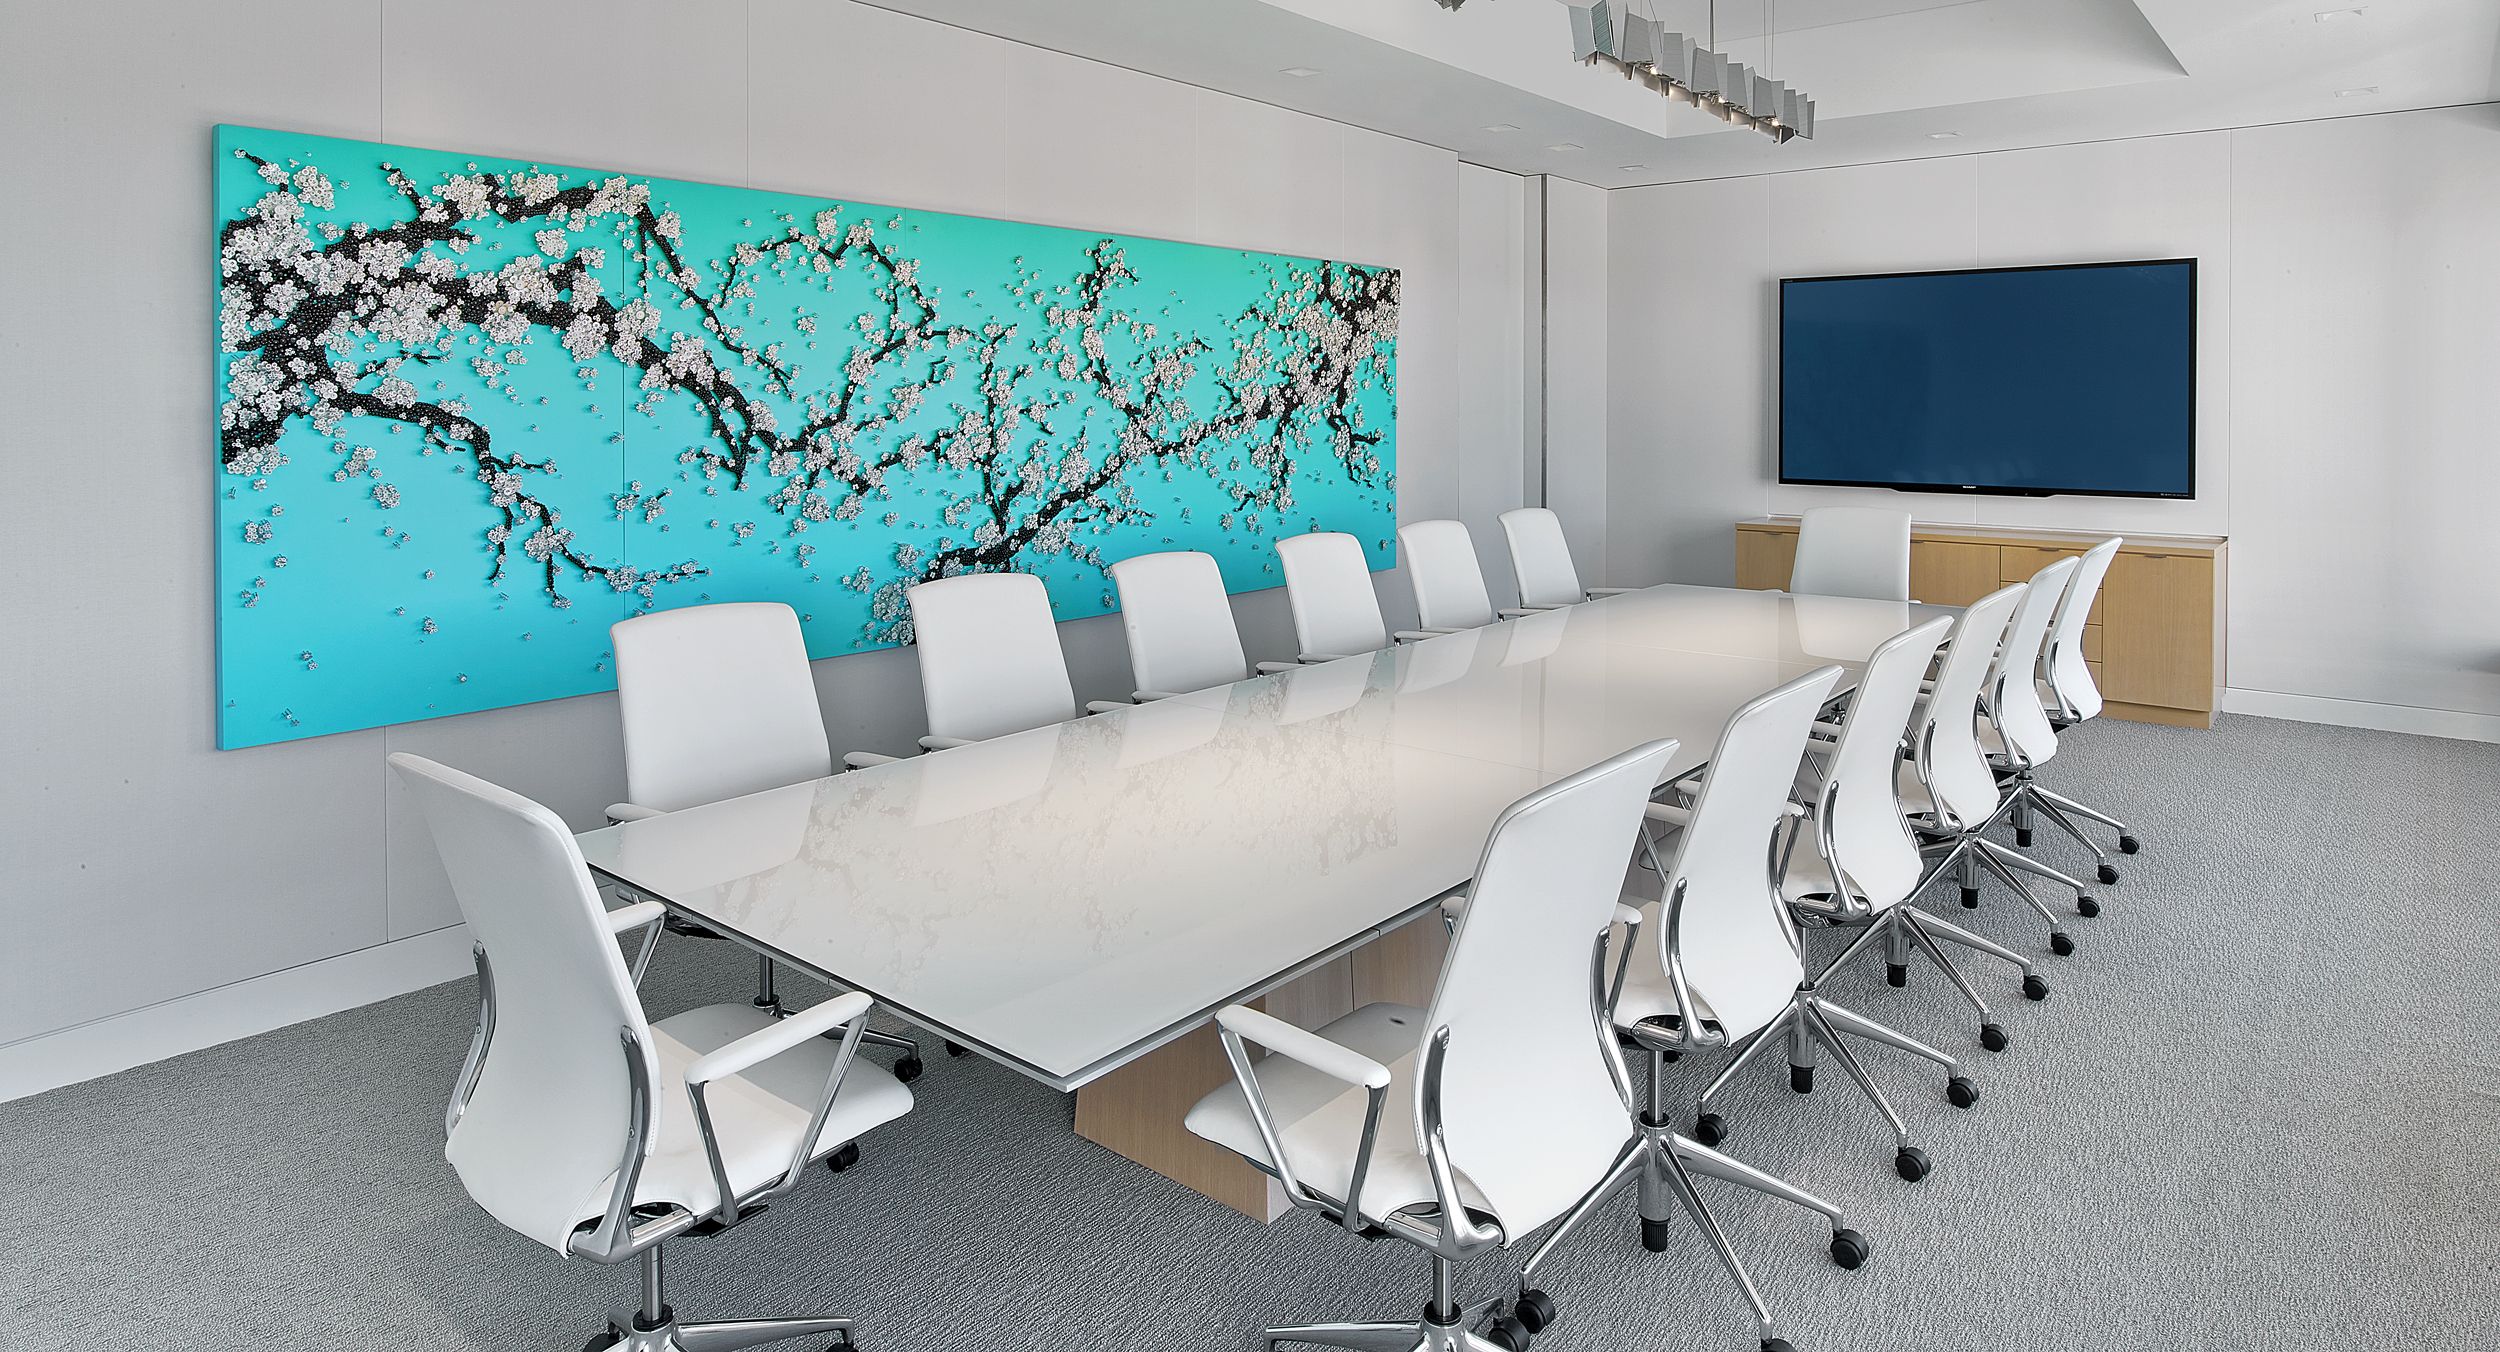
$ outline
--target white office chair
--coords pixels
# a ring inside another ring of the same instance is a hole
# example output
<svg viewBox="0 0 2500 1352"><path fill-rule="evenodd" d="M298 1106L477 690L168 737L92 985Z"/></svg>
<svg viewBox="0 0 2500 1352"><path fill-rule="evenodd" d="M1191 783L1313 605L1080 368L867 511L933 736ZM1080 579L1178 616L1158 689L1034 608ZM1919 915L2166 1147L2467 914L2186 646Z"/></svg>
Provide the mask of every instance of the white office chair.
<svg viewBox="0 0 2500 1352"><path fill-rule="evenodd" d="M1352 535L1336 532L1316 532L1280 540L1276 546L1295 627L1298 655L1302 662L1321 662L1377 651L1396 641L1410 641L1432 636L1437 631L1415 630L1387 631L1361 545Z"/></svg>
<svg viewBox="0 0 2500 1352"><path fill-rule="evenodd" d="M1547 508L1533 507L1508 510L1500 516L1524 609L1550 609L1638 589L1582 586L1559 517Z"/></svg>
<svg viewBox="0 0 2500 1352"><path fill-rule="evenodd" d="M1980 1014L1980 1043L1989 1051L2003 1051L2011 1040L1976 990L1944 954L1939 939L2001 951L2030 975L2033 965L1909 904L1926 876L1922 855L1905 819L1897 788L1901 750L1923 679L1953 623L1940 616L1887 639L1869 655L1846 719L1836 732L1825 725L1815 734L1814 750L1827 758L1810 796L1808 826L1815 848L1792 852L1781 884L1792 913L1805 925L1863 927L1862 932L1815 977L1818 987L1843 965L1879 945L1886 956L1888 985L1904 986L1910 949L1923 950Z"/></svg>
<svg viewBox="0 0 2500 1352"><path fill-rule="evenodd" d="M1816 996L1781 905L1773 870L1781 833L1792 809L1788 800L1809 734L1840 673L1827 665L1753 700L1730 717L1691 807L1652 803L1648 817L1682 828L1673 866L1662 865L1646 826L1641 851L1665 880L1665 899L1644 904L1617 934L1609 1021L1649 1056L1648 1104L1636 1120L1642 1146L1638 1167L1612 1187L1638 1183L1641 1243L1654 1253L1667 1247L1671 1195L1707 1237L1757 1317L1765 1350L1780 1352L1789 1345L1774 1336L1772 1315L1694 1183L1693 1173L1740 1185L1818 1212L1834 1227L1831 1254L1843 1267L1856 1268L1868 1257L1868 1245L1832 1204L1671 1130L1664 1064L1687 1051L1735 1047L1752 1037L1756 1046L1729 1066L1730 1074L1757 1049L1793 1029L1800 1041L1821 1038L1879 1106L1884 1100L1834 1033L1834 1026L1900 1046L1907 1041ZM1902 1159L1927 1170L1895 1116Z"/></svg>
<svg viewBox="0 0 2500 1352"><path fill-rule="evenodd" d="M2083 631L2114 556L2124 542L2115 536L2085 551L2053 621L2041 671L2042 696L2048 703L2052 724L2061 732L2099 716L2104 702L2083 650ZM2096 855L2098 881L2112 885L2120 879L2106 852L2085 834L2073 818L2088 819L2116 832L2119 852L2130 855L2140 852L2141 842L2124 822L2033 784L2029 796L2050 819Z"/></svg>
<svg viewBox="0 0 2500 1352"><path fill-rule="evenodd" d="M1830 507L1809 509L1802 514L1789 590L1795 593L1899 601L1910 600L1910 539L1912 520L1910 513L1888 508Z"/></svg>
<svg viewBox="0 0 2500 1352"><path fill-rule="evenodd" d="M1432 1294L1419 1319L1269 1328L1251 1340L1259 1348L1289 1342L1374 1351L1470 1352L1520 1348L1555 1316L1551 1301L1532 1288L1533 1274L1570 1228L1557 1231L1523 1267L1519 1300L1480 1337L1454 1294L1454 1263L1494 1246L1512 1247L1578 1204L1639 1154L1625 1139L1630 1093L1621 1059L1603 1025L1604 943L1617 903L1622 858L1637 836L1643 808L1676 744L1645 744L1527 795L1504 811L1492 827L1429 1008L1374 1003L1310 1032L1240 1004L1221 1010L1216 1021L1237 1082L1206 1097L1187 1114L1187 1128L1276 1176L1295 1205L1322 1213L1358 1237L1396 1236L1432 1254ZM1254 1062L1252 1043L1271 1054Z"/></svg>
<svg viewBox="0 0 2500 1352"><path fill-rule="evenodd" d="M2017 609L1988 680L1987 693L1983 699L1979 743L1997 780L2002 802L1995 818L2016 826L2018 848L2031 845L2034 800L2024 792L2037 768L2057 754L2058 737L2036 682L2051 619L2081 563L2072 557L2055 560L2034 575L2022 605ZM2102 907L2083 882L2017 851L1983 841L2004 866L2073 889L2079 914L2098 916ZM2053 932L2052 945L2061 953L2069 951L2071 939L2061 946ZM2029 895L2027 886L2017 884L2016 890Z"/></svg>
<svg viewBox="0 0 2500 1352"><path fill-rule="evenodd" d="M1419 626L1425 630L1448 632L1491 625L1499 618L1510 618L1532 613L1538 608L1507 608L1495 610L1467 526L1456 520L1440 519L1411 523L1399 528L1398 536L1417 605Z"/></svg>
<svg viewBox="0 0 2500 1352"><path fill-rule="evenodd" d="M1018 573L965 574L918 584L907 589L930 733L918 739L924 750L941 750L1070 720L1080 716L1045 586L1036 577ZM1094 701L1085 706L1086 713L1124 707L1116 702Z"/></svg>
<svg viewBox="0 0 2500 1352"><path fill-rule="evenodd" d="M612 824L829 776L835 771L799 622L793 609L780 603L720 603L679 608L626 619L611 626L629 798L605 809ZM904 1037L871 1029L866 1043L904 1052L894 1074L907 1083L923 1071L916 1044ZM758 954L756 1007L779 1011L773 959ZM708 928L669 917L668 931L699 938L721 938ZM862 752L850 755L853 765L893 759Z"/></svg>
<svg viewBox="0 0 2500 1352"><path fill-rule="evenodd" d="M2051 949L2062 956L2074 950L2061 920L2021 881L2016 872L2051 872L1984 834L2003 817L2007 802L1981 739L1987 716L1986 704L2002 681L2009 651L2027 650L2035 656L2045 625L2045 608L2033 602L2031 583L2017 583L1980 599L1961 614L1913 731L1912 760L1900 779L1902 806L1930 861L1928 880L1953 870L1965 908L1979 905L1979 870L1984 867L2009 885L2051 924ZM2008 617L2019 620L2027 608L2037 625L2027 636L2016 633ZM2025 978L2026 995L2046 987L2035 971Z"/></svg>
<svg viewBox="0 0 2500 1352"><path fill-rule="evenodd" d="M607 913L568 828L547 809L487 782L400 752L388 760L424 814L474 942L482 996L479 1025L447 1110L445 1155L474 1199L501 1224L566 1256L607 1264L640 1260L642 1305L591 1346L634 1352L720 1352L788 1338L828 1338L848 1349L852 1320L833 1317L681 1323L666 1298L661 1255L666 1240L733 1227L800 1182L807 1165L822 1158L838 1171L857 1161L856 1139L911 1109L911 1091L855 1053L871 1012L869 996L848 992L785 1018L741 1004L707 1006L649 1023L635 989L663 908L649 901ZM629 970L616 938L638 928L649 935Z"/></svg>
<svg viewBox="0 0 2500 1352"><path fill-rule="evenodd" d="M1108 571L1116 587L1138 702L1240 682L1254 673L1246 658L1217 563L1211 555L1193 551L1170 551L1135 556L1113 564ZM1262 662L1255 669L1261 674L1290 669L1297 664Z"/></svg>

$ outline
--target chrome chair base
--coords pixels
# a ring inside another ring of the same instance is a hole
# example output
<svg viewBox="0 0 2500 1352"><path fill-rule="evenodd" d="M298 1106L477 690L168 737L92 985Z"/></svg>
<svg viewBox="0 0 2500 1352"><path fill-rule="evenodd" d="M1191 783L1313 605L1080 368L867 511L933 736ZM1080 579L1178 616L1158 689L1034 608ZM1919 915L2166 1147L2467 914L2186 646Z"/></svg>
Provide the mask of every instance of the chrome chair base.
<svg viewBox="0 0 2500 1352"><path fill-rule="evenodd" d="M1906 966L1911 949L1924 953L1980 1016L1982 1045L1992 1052L2004 1050L2010 1039L1972 983L1945 954L1940 943L1949 942L2009 962L2021 970L2025 997L2035 1001L2046 998L2048 986L2032 961L2002 946L1904 903L1891 906L1867 921L1859 934L1814 978L1818 987L1844 966L1880 945L1886 957L1888 985L1906 985Z"/></svg>
<svg viewBox="0 0 2500 1352"><path fill-rule="evenodd" d="M606 1335L590 1340L583 1352L730 1352L791 1339L830 1339L829 1352L851 1352L854 1321L847 1318L780 1318L682 1323L666 1300L662 1245L656 1243L640 1251L641 1303L612 1315Z"/></svg>
<svg viewBox="0 0 2500 1352"><path fill-rule="evenodd" d="M1505 1352L1501 1345L1468 1330L1462 1323L1438 1324L1420 1318L1402 1322L1336 1323L1277 1327L1254 1334L1249 1344L1253 1352L1269 1352L1287 1344L1346 1349L1350 1352Z"/></svg>
<svg viewBox="0 0 2500 1352"><path fill-rule="evenodd" d="M790 1318L684 1323L668 1317L656 1329L637 1328L629 1315L623 1328L611 1325L609 1341L594 1340L584 1352L729 1352L797 1338L830 1338L835 1349L850 1349L852 1320L833 1318Z"/></svg>
<svg viewBox="0 0 2500 1352"><path fill-rule="evenodd" d="M1810 986L1800 991L1786 1010L1755 1036L1701 1093L1699 1134L1704 1142L1714 1141L1725 1128L1708 1109L1709 1101L1766 1048L1776 1043L1788 1047L1791 1089L1810 1093L1820 1053L1828 1053L1884 1117L1896 1137L1895 1171L1912 1182L1925 1178L1930 1166L1925 1153L1914 1144L1906 1124L1840 1034L1845 1033L1926 1059L1947 1070L1949 1102L1964 1109L1977 1103L1977 1089L1955 1057L1824 999Z"/></svg>

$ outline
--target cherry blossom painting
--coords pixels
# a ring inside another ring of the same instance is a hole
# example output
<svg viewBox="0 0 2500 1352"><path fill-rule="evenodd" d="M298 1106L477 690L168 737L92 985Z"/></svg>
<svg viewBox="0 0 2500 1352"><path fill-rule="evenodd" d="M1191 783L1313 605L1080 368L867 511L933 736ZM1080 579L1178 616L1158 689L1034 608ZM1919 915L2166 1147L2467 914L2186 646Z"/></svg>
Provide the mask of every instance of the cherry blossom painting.
<svg viewBox="0 0 2500 1352"><path fill-rule="evenodd" d="M220 745L240 747L612 689L611 623L653 609L738 599L790 603L817 658L911 641L905 588L954 573L1016 569L1042 577L1063 620L1113 609L1107 565L1155 549L1206 550L1235 592L1279 585L1274 539L1316 529L1349 531L1387 568L1395 519L1397 270L226 126L215 137Z"/></svg>

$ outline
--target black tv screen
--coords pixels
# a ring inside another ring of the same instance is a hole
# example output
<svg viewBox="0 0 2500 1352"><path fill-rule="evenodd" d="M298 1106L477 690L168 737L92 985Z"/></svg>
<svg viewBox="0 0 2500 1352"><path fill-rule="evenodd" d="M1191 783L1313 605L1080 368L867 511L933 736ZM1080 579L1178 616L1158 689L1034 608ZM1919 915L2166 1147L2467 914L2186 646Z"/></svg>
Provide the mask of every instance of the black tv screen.
<svg viewBox="0 0 2500 1352"><path fill-rule="evenodd" d="M2196 263L2194 259L1782 280L1779 443L1781 482L2026 495L2065 494L2186 498L2194 496Z"/></svg>

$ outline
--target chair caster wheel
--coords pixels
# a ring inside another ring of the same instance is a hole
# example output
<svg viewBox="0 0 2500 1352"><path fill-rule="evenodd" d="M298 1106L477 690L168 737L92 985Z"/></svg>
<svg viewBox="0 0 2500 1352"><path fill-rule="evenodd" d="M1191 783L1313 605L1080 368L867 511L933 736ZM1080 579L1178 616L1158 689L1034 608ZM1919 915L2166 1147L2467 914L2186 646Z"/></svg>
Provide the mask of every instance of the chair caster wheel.
<svg viewBox="0 0 2500 1352"><path fill-rule="evenodd" d="M1978 1102L1979 1094L1974 1082L1965 1076L1954 1076L1949 1080L1947 1088L1949 1101L1957 1108L1968 1109Z"/></svg>
<svg viewBox="0 0 2500 1352"><path fill-rule="evenodd" d="M1889 986L1897 988L1905 987L1907 978L1907 965L1895 964L1888 964L1886 970L1886 981Z"/></svg>
<svg viewBox="0 0 2500 1352"><path fill-rule="evenodd" d="M856 1141L842 1146L826 1158L826 1166L831 1173L843 1173L856 1166L860 1162L861 1153Z"/></svg>
<svg viewBox="0 0 2500 1352"><path fill-rule="evenodd" d="M960 1058L969 1054L968 1049L959 1044L952 1041L945 1041L944 1047L948 1055L953 1058Z"/></svg>
<svg viewBox="0 0 2500 1352"><path fill-rule="evenodd" d="M1642 1246L1648 1253L1664 1252L1669 1246L1669 1221L1662 1219L1654 1220L1643 1216L1640 1222L1640 1238Z"/></svg>
<svg viewBox="0 0 2500 1352"><path fill-rule="evenodd" d="M1791 1064L1789 1080L1792 1091L1801 1094L1808 1094L1813 1091L1815 1070L1814 1066L1802 1066Z"/></svg>
<svg viewBox="0 0 2500 1352"><path fill-rule="evenodd" d="M2099 883L2106 885L2114 885L2120 881L2120 874L2116 867L2107 863L2102 863L2098 867L2096 876Z"/></svg>
<svg viewBox="0 0 2500 1352"><path fill-rule="evenodd" d="M2121 852L2128 855L2134 855L2140 852L2142 845L2140 840L2132 835L2121 835L2118 842Z"/></svg>
<svg viewBox="0 0 2500 1352"><path fill-rule="evenodd" d="M1558 1310L1548 1294L1539 1289L1530 1289L1522 1292L1513 1307L1513 1315L1532 1334L1538 1334L1553 1326L1558 1318Z"/></svg>
<svg viewBox="0 0 2500 1352"><path fill-rule="evenodd" d="M1761 1344L1761 1352L1797 1352L1793 1344L1783 1338L1772 1338L1764 1340Z"/></svg>
<svg viewBox="0 0 2500 1352"><path fill-rule="evenodd" d="M2034 843L2034 834L2031 828L2017 828L2015 834L2017 848L2031 848Z"/></svg>
<svg viewBox="0 0 2500 1352"><path fill-rule="evenodd" d="M1533 1333L1523 1322L1514 1316L1506 1315L1495 1320L1488 1328L1485 1335L1486 1341L1506 1352L1526 1352L1533 1340Z"/></svg>
<svg viewBox="0 0 2500 1352"><path fill-rule="evenodd" d="M836 1340L827 1346L826 1352L856 1352L856 1346L847 1330L837 1334Z"/></svg>
<svg viewBox="0 0 2500 1352"><path fill-rule="evenodd" d="M1830 1245L1831 1256L1839 1267L1849 1270L1857 1270L1871 1255L1871 1245L1864 1235L1852 1229L1845 1228L1835 1232Z"/></svg>
<svg viewBox="0 0 2500 1352"><path fill-rule="evenodd" d="M1962 887L1960 891L1960 900L1963 907L1970 909L1976 909L1979 903L1979 889L1974 887Z"/></svg>
<svg viewBox="0 0 2500 1352"><path fill-rule="evenodd" d="M1694 1139L1706 1146L1716 1146L1726 1139L1727 1132L1723 1117L1713 1113L1704 1113L1695 1122Z"/></svg>
<svg viewBox="0 0 2500 1352"><path fill-rule="evenodd" d="M1916 1182L1924 1179L1931 1172L1931 1162L1923 1150L1915 1147L1903 1146L1897 1151L1894 1163L1896 1171L1904 1180Z"/></svg>
<svg viewBox="0 0 2500 1352"><path fill-rule="evenodd" d="M2102 905L2097 899L2088 895L2079 895L2076 904L2078 914L2087 918L2097 917L2102 912Z"/></svg>
<svg viewBox="0 0 2500 1352"><path fill-rule="evenodd" d="M2046 980L2035 972L2024 976L2022 991L2026 999L2035 1002L2044 1000L2049 996L2050 988Z"/></svg>
<svg viewBox="0 0 2500 1352"><path fill-rule="evenodd" d="M1980 1042L1984 1049L1991 1052L2003 1052L2011 1041L2003 1026L1993 1023L1984 1023L1980 1033Z"/></svg>
<svg viewBox="0 0 2500 1352"><path fill-rule="evenodd" d="M2051 934L2051 951L2060 957L2070 955L2074 952L2075 944L2071 937L2060 930Z"/></svg>
<svg viewBox="0 0 2500 1352"><path fill-rule="evenodd" d="M907 1084L917 1080L925 1071L925 1064L918 1055L909 1055L895 1062L892 1072L897 1081Z"/></svg>

